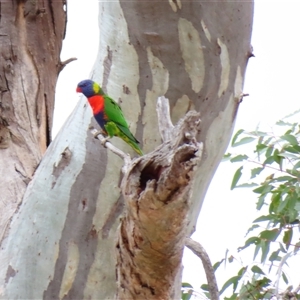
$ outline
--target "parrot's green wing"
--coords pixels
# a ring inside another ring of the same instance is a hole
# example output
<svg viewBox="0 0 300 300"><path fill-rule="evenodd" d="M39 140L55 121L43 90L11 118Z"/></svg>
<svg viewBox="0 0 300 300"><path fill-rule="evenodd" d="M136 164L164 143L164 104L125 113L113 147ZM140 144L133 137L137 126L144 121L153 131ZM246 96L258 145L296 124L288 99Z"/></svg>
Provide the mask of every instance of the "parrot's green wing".
<svg viewBox="0 0 300 300"><path fill-rule="evenodd" d="M116 123L124 127L128 128L128 125L126 121L122 111L120 107L113 99L106 95L104 95L105 102L104 105L104 113L107 117L107 121L111 121Z"/></svg>
<svg viewBox="0 0 300 300"><path fill-rule="evenodd" d="M105 94L104 99L105 99L104 110L104 114L106 118L106 123L105 127L107 131L110 136L114 136L115 135L121 138L133 148L138 154L143 155L143 154L139 146L139 142L133 135L130 131L128 124L119 105L111 98Z"/></svg>

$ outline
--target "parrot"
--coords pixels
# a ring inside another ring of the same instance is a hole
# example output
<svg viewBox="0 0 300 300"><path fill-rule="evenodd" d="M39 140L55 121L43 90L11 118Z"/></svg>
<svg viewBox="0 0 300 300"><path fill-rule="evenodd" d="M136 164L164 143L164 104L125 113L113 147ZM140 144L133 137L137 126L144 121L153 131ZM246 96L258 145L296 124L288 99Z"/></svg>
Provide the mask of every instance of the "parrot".
<svg viewBox="0 0 300 300"><path fill-rule="evenodd" d="M128 124L126 120L123 115L121 108L114 100L104 93L101 87L95 82L91 80L87 79L82 81L77 84L76 92L81 93L86 97L92 109L94 117L100 126L103 131L105 135L109 136L109 138L116 136L122 139L135 150L136 153L142 156L143 152L139 146L139 142L133 135L130 131Z"/></svg>

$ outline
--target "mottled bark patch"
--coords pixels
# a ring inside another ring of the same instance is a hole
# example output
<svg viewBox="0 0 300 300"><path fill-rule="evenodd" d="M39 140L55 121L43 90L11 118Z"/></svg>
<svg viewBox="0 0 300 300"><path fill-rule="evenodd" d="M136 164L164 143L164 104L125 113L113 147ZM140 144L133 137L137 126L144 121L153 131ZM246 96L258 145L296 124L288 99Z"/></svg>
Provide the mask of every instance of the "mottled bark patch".
<svg viewBox="0 0 300 300"><path fill-rule="evenodd" d="M54 188L56 181L60 175L69 164L71 160L72 154L72 153L68 147L66 147L62 153L58 163L53 166L52 176L53 176L52 184L52 188Z"/></svg>
<svg viewBox="0 0 300 300"><path fill-rule="evenodd" d="M15 276L16 272L11 266L10 264L7 269L5 281L5 283L9 283L8 282L10 278Z"/></svg>
<svg viewBox="0 0 300 300"><path fill-rule="evenodd" d="M96 209L97 198L99 187L103 178L100 172L101 166L106 164L106 149L102 148L99 141L95 140L92 136L88 136L86 143L86 149L90 149L86 154L86 162L77 176L73 185L70 191L70 199L68 211L66 218L65 226L62 231L61 239L59 245L59 255L55 265L54 280L51 280L47 289L44 293L44 299L84 299L84 291L91 267L94 261L98 240L98 230L93 223L93 220ZM60 166L57 170L58 175L65 167L67 162L62 162ZM89 159L96 154L101 155L101 159ZM69 266L76 266L72 273L69 274ZM66 159L62 157L62 160Z"/></svg>

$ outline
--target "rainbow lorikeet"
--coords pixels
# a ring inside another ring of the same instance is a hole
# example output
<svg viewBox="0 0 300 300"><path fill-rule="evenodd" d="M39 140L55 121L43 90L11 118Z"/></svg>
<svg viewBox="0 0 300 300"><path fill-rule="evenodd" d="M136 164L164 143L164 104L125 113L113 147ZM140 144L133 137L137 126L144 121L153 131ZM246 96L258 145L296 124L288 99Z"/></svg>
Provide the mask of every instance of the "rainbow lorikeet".
<svg viewBox="0 0 300 300"><path fill-rule="evenodd" d="M116 136L121 138L135 150L139 155L143 155L143 153L139 146L139 142L133 135L130 131L127 122L124 117L122 111L120 107L113 99L106 95L98 84L91 80L82 80L78 85L76 91L82 93L86 96L91 107L95 118L98 123L106 135L110 137Z"/></svg>

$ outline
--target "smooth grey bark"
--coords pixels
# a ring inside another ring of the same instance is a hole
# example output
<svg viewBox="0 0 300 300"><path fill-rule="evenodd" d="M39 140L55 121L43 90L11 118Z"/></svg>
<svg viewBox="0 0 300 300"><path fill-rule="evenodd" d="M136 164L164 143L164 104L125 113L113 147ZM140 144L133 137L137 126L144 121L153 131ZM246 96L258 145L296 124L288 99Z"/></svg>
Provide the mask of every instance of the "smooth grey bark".
<svg viewBox="0 0 300 300"><path fill-rule="evenodd" d="M203 267L205 271L206 276L208 285L208 289L210 294L210 299L213 300L219 300L219 291L218 286L215 275L215 271L214 270L207 252L205 250L201 244L195 241L190 238L186 238L185 242L185 246L188 248L196 255L201 259Z"/></svg>

